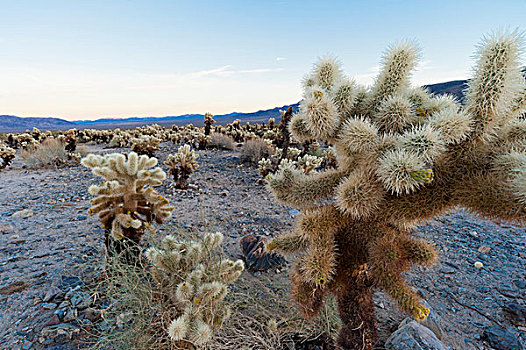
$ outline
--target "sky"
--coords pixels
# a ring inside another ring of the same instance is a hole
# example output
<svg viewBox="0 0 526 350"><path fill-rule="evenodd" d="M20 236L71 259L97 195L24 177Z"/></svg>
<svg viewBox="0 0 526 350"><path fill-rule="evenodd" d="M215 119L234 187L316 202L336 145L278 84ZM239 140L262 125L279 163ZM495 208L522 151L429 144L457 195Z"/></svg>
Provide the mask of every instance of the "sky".
<svg viewBox="0 0 526 350"><path fill-rule="evenodd" d="M195 0L147 0L80 0L52 1L0 0L0 113L25 117L55 117L71 120L178 115L190 113L212 113L249 112L295 103L301 99L300 81L320 56L334 55L342 62L345 73L363 84L371 84L378 71L381 56L387 46L401 40L417 40L422 50L422 59L412 81L416 85L469 78L475 50L483 35L501 30L526 30L526 0L496 0L386 1L234 0L209 1Z"/></svg>

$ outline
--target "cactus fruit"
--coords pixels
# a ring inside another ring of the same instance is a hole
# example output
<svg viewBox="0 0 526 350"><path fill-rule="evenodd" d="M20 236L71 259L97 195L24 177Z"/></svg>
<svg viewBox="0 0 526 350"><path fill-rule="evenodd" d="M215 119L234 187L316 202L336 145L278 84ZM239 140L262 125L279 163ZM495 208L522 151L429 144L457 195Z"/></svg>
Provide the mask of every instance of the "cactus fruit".
<svg viewBox="0 0 526 350"><path fill-rule="evenodd" d="M81 160L81 164L91 169L92 173L105 179L101 184L89 186L89 193L96 198L90 200L92 206L87 213L91 215L97 214L105 231L105 243L108 254L123 254L126 260L133 262L139 255L138 245L143 234L150 229L153 222L160 223L171 215L174 208L170 206L168 201L152 188L161 184L167 176L160 167L150 168L157 166L157 159L131 152L127 156L116 153L103 156L91 154Z"/></svg>
<svg viewBox="0 0 526 350"><path fill-rule="evenodd" d="M428 311L401 275L413 264L430 265L438 254L430 244L411 238L411 230L419 224L434 218L456 207L462 207L489 219L526 223L526 123L520 118L525 109L526 84L518 63L522 37L515 33L486 36L478 52L478 61L469 85L465 106L460 106L453 98L432 96L423 89L411 89L409 79L420 53L411 43L404 43L390 47L382 61L382 68L373 87L367 90L344 78L337 60L323 58L304 82L305 92L299 113L292 118L290 129L295 140L320 139L334 145L338 168L307 174L287 166L280 168L277 173L268 177L268 188L281 203L303 209L294 232L274 239L268 246L282 251L301 253L291 272L292 294L305 316L315 316L329 293L336 295L343 325L337 342L342 349L372 349L376 340L376 322L372 297L374 288L383 288L402 309L419 319L426 318Z"/></svg>
<svg viewBox="0 0 526 350"><path fill-rule="evenodd" d="M223 239L223 235L217 232L205 234L202 240L195 242L178 242L175 237L170 235L164 238L159 248L151 248L146 251L146 255L152 262L154 267L153 276L160 286L170 297L170 303L174 308L174 317L170 323L167 330L168 335L175 347L184 349L201 348L211 340L213 334L230 315L230 310L224 299L228 291L228 285L238 279L244 268L243 262L239 260L235 262L221 257L217 250Z"/></svg>
<svg viewBox="0 0 526 350"><path fill-rule="evenodd" d="M10 164L15 157L16 153L16 151L8 146L0 142L0 157L1 161L0 165L0 169L3 169L10 165Z"/></svg>
<svg viewBox="0 0 526 350"><path fill-rule="evenodd" d="M169 172L168 172L173 178L177 188L182 189L187 189L187 181L189 177L198 167L197 158L200 156L194 152L189 145L186 144L178 148L178 152L174 155L170 154L164 164L170 167Z"/></svg>

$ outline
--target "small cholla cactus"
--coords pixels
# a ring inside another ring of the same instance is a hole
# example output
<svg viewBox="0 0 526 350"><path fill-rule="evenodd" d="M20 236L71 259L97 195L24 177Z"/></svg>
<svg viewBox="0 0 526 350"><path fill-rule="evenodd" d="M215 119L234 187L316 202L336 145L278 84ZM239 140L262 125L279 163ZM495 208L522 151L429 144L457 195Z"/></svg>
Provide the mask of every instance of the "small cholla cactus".
<svg viewBox="0 0 526 350"><path fill-rule="evenodd" d="M157 159L131 152L128 156L116 153L103 156L91 154L82 159L81 163L92 170L93 174L103 177L105 181L98 185L89 186L89 193L95 197L90 201L92 205L88 212L91 215L97 214L101 220L102 226L105 230L105 243L109 254L119 254L123 253L126 259L133 261L139 255L138 245L143 234L150 229L153 222L160 223L171 215L174 208L170 206L168 201L152 188L161 184L167 176L160 167L150 168L157 166ZM127 253L125 249L131 249Z"/></svg>
<svg viewBox="0 0 526 350"><path fill-rule="evenodd" d="M178 152L174 155L170 154L164 164L170 167L169 173L173 178L177 188L182 189L187 189L187 181L189 177L198 167L197 158L200 156L194 152L189 145L186 144L178 148Z"/></svg>
<svg viewBox="0 0 526 350"><path fill-rule="evenodd" d="M275 118L269 118L268 123L268 125L269 129L273 129L275 125Z"/></svg>
<svg viewBox="0 0 526 350"><path fill-rule="evenodd" d="M205 113L204 118L205 130L204 134L209 137L211 129L211 125L215 123L215 119L214 121L213 116L211 113Z"/></svg>
<svg viewBox="0 0 526 350"><path fill-rule="evenodd" d="M15 157L16 153L16 151L8 146L0 142L0 158L1 162L0 165L0 169L3 169L10 165L10 164Z"/></svg>
<svg viewBox="0 0 526 350"><path fill-rule="evenodd" d="M322 164L323 160L323 158L318 157L307 154L303 156L298 158L297 163L298 167L303 170L304 174L308 174L317 168Z"/></svg>
<svg viewBox="0 0 526 350"><path fill-rule="evenodd" d="M189 349L196 348L201 348L210 341L213 335L230 315L230 310L224 299L228 291L228 285L238 279L245 267L241 260L234 262L224 258L217 251L223 239L223 235L219 233L207 233L199 242L178 242L175 237L170 235L164 238L159 248L151 248L146 251L146 255L154 264L153 276L159 284L161 292L165 291L170 297L169 303L173 308L173 319L166 330L169 337L177 348Z"/></svg>
<svg viewBox="0 0 526 350"><path fill-rule="evenodd" d="M65 150L69 153L74 153L76 150L76 146L77 138L76 134L77 130L75 129L71 129L65 132L65 137L63 141L65 145Z"/></svg>
<svg viewBox="0 0 526 350"><path fill-rule="evenodd" d="M130 141L132 150L140 155L146 155L150 157L153 157L155 153L159 148L161 141L162 140L154 136L146 135L142 135L137 138L132 138Z"/></svg>
<svg viewBox="0 0 526 350"><path fill-rule="evenodd" d="M271 172L273 168L273 164L271 160L267 158L262 158L258 163L258 167L260 175L264 177L265 177Z"/></svg>
<svg viewBox="0 0 526 350"><path fill-rule="evenodd" d="M438 254L430 244L411 237L413 227L457 207L463 207L486 218L526 224L526 122L520 117L526 109L526 83L520 69L521 36L516 33L486 37L477 54L478 60L466 96L466 106L461 106L450 96L435 97L423 89L410 87L410 74L417 64L419 52L412 44L404 43L391 47L383 58L380 73L371 89L361 88L344 76L338 62L328 58L321 60L304 82L305 90L299 113L293 116L290 127L293 137L300 141L319 139L333 144L338 168L307 174L285 165L274 175L269 176L268 187L281 203L302 209L296 231L276 238L267 247L300 254L291 272L292 293L304 315L315 317L330 292L337 297L342 326L337 343L341 349L372 349L377 339L376 320L374 313L373 290L383 288L404 311L411 313L421 321L430 313L402 275L413 264L430 265Z"/></svg>

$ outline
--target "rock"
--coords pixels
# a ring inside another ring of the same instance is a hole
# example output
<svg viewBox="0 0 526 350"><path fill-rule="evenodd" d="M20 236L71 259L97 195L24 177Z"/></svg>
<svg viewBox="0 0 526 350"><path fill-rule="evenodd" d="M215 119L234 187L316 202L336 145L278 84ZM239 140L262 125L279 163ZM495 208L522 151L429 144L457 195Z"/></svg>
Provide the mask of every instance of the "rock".
<svg viewBox="0 0 526 350"><path fill-rule="evenodd" d="M42 303L42 307L47 310L53 310L57 308L57 304L55 303Z"/></svg>
<svg viewBox="0 0 526 350"><path fill-rule="evenodd" d="M75 276L62 276L58 286L60 289L73 288L83 284L79 277Z"/></svg>
<svg viewBox="0 0 526 350"><path fill-rule="evenodd" d="M520 341L516 334L497 326L493 326L485 329L483 336L495 350L525 350L524 345Z"/></svg>
<svg viewBox="0 0 526 350"><path fill-rule="evenodd" d="M25 341L21 348L21 349L26 350L31 349L33 345L33 342L29 341Z"/></svg>
<svg viewBox="0 0 526 350"><path fill-rule="evenodd" d="M50 319L43 324L43 327L46 327L56 325L60 323L60 320L58 315L56 314L54 314Z"/></svg>
<svg viewBox="0 0 526 350"><path fill-rule="evenodd" d="M292 218L293 217L300 215L300 212L296 209L293 208L289 210L289 214Z"/></svg>
<svg viewBox="0 0 526 350"><path fill-rule="evenodd" d="M30 209L26 209L19 211L12 214L11 217L16 218L22 218L29 217L34 215L33 211Z"/></svg>
<svg viewBox="0 0 526 350"><path fill-rule="evenodd" d="M526 289L526 279L516 279L518 280L514 280L513 283L520 289Z"/></svg>
<svg viewBox="0 0 526 350"><path fill-rule="evenodd" d="M77 309L68 309L63 319L64 322L70 322L76 320L78 315Z"/></svg>
<svg viewBox="0 0 526 350"><path fill-rule="evenodd" d="M49 302L54 299L56 295L60 293L60 291L58 288L54 287L52 287L52 288L48 290L42 299L42 301L47 302Z"/></svg>
<svg viewBox="0 0 526 350"><path fill-rule="evenodd" d="M72 305L73 306L79 309L84 309L90 306L91 301L91 297L88 293L84 292L78 292L74 294L73 295L70 301Z"/></svg>
<svg viewBox="0 0 526 350"><path fill-rule="evenodd" d="M390 336L386 342L385 347L388 350L448 350L440 341L432 331L426 327L413 320L406 323Z"/></svg>
<svg viewBox="0 0 526 350"><path fill-rule="evenodd" d="M260 236L248 235L241 238L240 243L242 254L248 269L254 271L265 271L281 265L285 263L285 259L274 251L267 251L265 244L265 239Z"/></svg>
<svg viewBox="0 0 526 350"><path fill-rule="evenodd" d="M506 317L511 323L517 326L521 326L526 327L526 307L515 302L507 304L503 306L503 310Z"/></svg>

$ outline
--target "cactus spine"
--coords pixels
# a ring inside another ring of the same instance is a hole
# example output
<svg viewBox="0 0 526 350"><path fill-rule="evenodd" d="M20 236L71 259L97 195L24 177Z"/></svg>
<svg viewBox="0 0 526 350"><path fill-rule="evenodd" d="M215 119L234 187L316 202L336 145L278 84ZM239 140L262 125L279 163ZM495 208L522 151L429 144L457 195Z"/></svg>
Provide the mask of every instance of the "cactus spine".
<svg viewBox="0 0 526 350"><path fill-rule="evenodd" d="M383 288L404 311L412 313L418 319L425 319L429 312L401 275L413 264L431 265L437 254L431 244L411 238L411 230L417 225L459 206L490 219L526 223L526 124L520 117L525 110L526 83L519 69L520 36L516 33L495 35L485 38L478 52L478 62L469 85L466 106L460 106L453 98L432 96L422 89L410 88L409 78L419 56L419 49L406 42L390 47L383 59L381 71L373 87L369 90L357 86L344 77L337 61L327 58L320 61L304 82L304 96L299 113L293 116L289 129L296 140L321 139L334 145L338 168L309 174L284 166L274 175L269 175L268 188L281 203L303 209L294 232L274 239L268 247L301 254L290 274L293 296L306 316L315 316L329 293L336 295L343 325L337 342L342 349L372 349L376 340L376 325L372 297L374 288Z"/></svg>

